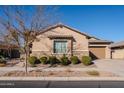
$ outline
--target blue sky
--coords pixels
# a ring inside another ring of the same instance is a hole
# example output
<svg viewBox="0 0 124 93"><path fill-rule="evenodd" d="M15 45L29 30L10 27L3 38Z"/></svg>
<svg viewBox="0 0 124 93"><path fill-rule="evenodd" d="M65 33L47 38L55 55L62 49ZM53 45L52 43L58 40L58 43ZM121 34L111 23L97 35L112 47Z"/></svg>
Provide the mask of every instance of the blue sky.
<svg viewBox="0 0 124 93"><path fill-rule="evenodd" d="M102 39L114 41L116 42L124 40L124 6L94 6L96 5L89 6L85 5L79 6L75 6L70 5L66 6L58 6L57 14L59 15L60 22L64 24L74 28L82 32L84 32L91 35L95 36ZM34 11L28 6L24 9L27 11ZM0 14L2 14L1 11Z"/></svg>
<svg viewBox="0 0 124 93"><path fill-rule="evenodd" d="M124 6L60 6L58 10L58 14L59 12L61 22L67 25L77 29L81 31L81 32L85 32L89 34L93 35L102 39L115 41L116 42L124 40Z"/></svg>

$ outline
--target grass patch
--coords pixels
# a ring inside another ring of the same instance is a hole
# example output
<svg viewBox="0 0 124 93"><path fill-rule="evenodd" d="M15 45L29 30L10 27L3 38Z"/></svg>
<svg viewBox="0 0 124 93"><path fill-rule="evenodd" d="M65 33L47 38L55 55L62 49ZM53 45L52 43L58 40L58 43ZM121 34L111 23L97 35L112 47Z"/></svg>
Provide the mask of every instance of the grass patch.
<svg viewBox="0 0 124 93"><path fill-rule="evenodd" d="M94 70L95 71L87 71L87 74L90 75L95 76L99 76L101 74L99 72Z"/></svg>

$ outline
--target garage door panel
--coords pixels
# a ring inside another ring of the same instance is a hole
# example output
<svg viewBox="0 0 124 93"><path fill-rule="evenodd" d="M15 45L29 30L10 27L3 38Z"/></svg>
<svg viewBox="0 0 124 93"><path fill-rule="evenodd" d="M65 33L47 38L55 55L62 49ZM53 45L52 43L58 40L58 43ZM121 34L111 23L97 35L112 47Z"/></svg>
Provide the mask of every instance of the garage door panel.
<svg viewBox="0 0 124 93"><path fill-rule="evenodd" d="M91 47L89 48L91 53L91 57L96 57L96 59L101 59L105 58L105 47Z"/></svg>

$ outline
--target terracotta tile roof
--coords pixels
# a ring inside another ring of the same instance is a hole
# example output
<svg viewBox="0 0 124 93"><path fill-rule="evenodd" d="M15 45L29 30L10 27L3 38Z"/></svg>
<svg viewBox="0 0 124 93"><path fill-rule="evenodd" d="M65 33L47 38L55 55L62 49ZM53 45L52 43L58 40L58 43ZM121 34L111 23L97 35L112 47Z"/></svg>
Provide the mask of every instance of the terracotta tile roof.
<svg viewBox="0 0 124 93"><path fill-rule="evenodd" d="M121 42L114 43L110 45L111 48L124 46L124 41L119 41Z"/></svg>
<svg viewBox="0 0 124 93"><path fill-rule="evenodd" d="M89 43L112 43L112 41L104 40L99 40L101 39L97 40L89 40Z"/></svg>

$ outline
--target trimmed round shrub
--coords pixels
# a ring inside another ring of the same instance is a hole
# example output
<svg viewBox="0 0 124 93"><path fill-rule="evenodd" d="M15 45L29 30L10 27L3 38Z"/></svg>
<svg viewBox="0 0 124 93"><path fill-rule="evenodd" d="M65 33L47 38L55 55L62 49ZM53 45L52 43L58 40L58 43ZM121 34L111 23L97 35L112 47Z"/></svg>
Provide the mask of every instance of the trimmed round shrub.
<svg viewBox="0 0 124 93"><path fill-rule="evenodd" d="M6 64L6 61L4 57L2 56L0 56L0 64Z"/></svg>
<svg viewBox="0 0 124 93"><path fill-rule="evenodd" d="M83 56L82 59L82 63L85 65L91 65L92 64L91 59L91 57L87 56Z"/></svg>
<svg viewBox="0 0 124 93"><path fill-rule="evenodd" d="M70 58L71 62L71 63L76 64L80 63L79 62L79 60L77 56L73 56Z"/></svg>
<svg viewBox="0 0 124 93"><path fill-rule="evenodd" d="M57 59L56 56L50 56L49 59L49 63L52 65L57 63Z"/></svg>
<svg viewBox="0 0 124 93"><path fill-rule="evenodd" d="M64 65L68 65L69 63L68 57L65 56L67 55L63 55L63 57L61 57L61 64Z"/></svg>
<svg viewBox="0 0 124 93"><path fill-rule="evenodd" d="M39 59L42 64L47 64L47 57L43 56L45 57L42 57Z"/></svg>
<svg viewBox="0 0 124 93"><path fill-rule="evenodd" d="M36 60L37 62L37 57L33 56L32 56L28 58L28 62L33 66L35 66Z"/></svg>

